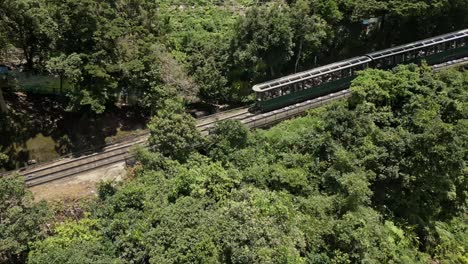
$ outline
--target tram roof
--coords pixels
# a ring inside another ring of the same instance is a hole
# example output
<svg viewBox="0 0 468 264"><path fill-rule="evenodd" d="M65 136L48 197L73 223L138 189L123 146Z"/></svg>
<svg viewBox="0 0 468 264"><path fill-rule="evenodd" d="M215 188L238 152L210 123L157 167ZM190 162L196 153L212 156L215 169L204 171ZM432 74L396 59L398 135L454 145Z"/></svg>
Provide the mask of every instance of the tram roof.
<svg viewBox="0 0 468 264"><path fill-rule="evenodd" d="M379 59L390 55L394 55L413 50L418 49L422 47L432 46L449 41L454 40L468 36L468 28L463 30L457 31L418 41L406 44L367 54L365 54L373 59Z"/></svg>
<svg viewBox="0 0 468 264"><path fill-rule="evenodd" d="M326 65L309 70L286 76L266 82L254 85L252 88L254 92L262 92L272 90L285 85L298 82L303 80L322 75L326 74L354 66L371 61L371 59L365 56L359 56L361 57L356 57L342 61Z"/></svg>

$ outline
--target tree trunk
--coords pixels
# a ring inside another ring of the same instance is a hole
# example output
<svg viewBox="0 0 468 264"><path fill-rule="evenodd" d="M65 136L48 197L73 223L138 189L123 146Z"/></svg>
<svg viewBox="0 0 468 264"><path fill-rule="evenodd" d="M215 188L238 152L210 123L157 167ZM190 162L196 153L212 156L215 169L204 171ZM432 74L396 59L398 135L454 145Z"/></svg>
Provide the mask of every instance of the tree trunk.
<svg viewBox="0 0 468 264"><path fill-rule="evenodd" d="M60 88L59 92L61 96L62 95L63 89L63 74L60 74L60 87L59 90Z"/></svg>
<svg viewBox="0 0 468 264"><path fill-rule="evenodd" d="M295 65L294 73L298 72L297 71L298 66L300 59L302 51L303 43L303 38L301 38L300 42L299 49L296 60Z"/></svg>
<svg viewBox="0 0 468 264"><path fill-rule="evenodd" d="M7 113L8 111L5 100L4 100L2 88L0 85L0 113Z"/></svg>
<svg viewBox="0 0 468 264"><path fill-rule="evenodd" d="M33 60L34 55L34 51L33 47L23 47L23 50L26 61L26 68L29 70L33 70L34 63Z"/></svg>

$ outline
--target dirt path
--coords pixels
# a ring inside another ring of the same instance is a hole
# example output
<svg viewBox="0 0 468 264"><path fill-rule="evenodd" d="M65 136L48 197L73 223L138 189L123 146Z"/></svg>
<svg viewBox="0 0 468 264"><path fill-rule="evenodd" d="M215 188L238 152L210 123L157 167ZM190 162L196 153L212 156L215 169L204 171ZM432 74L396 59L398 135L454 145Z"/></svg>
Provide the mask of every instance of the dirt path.
<svg viewBox="0 0 468 264"><path fill-rule="evenodd" d="M96 187L98 183L102 181L113 180L119 181L122 180L126 173L125 166L125 162L121 162L109 166L86 172L70 177L54 181L43 185L35 186L30 188L36 200L45 200L49 201L56 200L72 199L81 198L87 196L96 195Z"/></svg>

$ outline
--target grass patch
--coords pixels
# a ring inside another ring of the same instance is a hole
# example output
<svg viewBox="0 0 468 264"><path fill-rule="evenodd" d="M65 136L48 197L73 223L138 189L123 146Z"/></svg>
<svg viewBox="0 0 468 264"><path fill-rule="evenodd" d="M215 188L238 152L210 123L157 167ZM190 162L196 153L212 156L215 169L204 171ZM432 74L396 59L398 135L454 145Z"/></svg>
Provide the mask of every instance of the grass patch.
<svg viewBox="0 0 468 264"><path fill-rule="evenodd" d="M39 162L46 161L59 157L59 153L56 150L56 143L51 136L44 136L41 132L34 137L26 141L26 149L29 153L29 159L33 159Z"/></svg>
<svg viewBox="0 0 468 264"><path fill-rule="evenodd" d="M131 130L123 130L120 128L118 128L116 134L112 136L109 136L105 138L105 142L106 144L110 144L135 136L137 136L143 133L144 131L144 129Z"/></svg>

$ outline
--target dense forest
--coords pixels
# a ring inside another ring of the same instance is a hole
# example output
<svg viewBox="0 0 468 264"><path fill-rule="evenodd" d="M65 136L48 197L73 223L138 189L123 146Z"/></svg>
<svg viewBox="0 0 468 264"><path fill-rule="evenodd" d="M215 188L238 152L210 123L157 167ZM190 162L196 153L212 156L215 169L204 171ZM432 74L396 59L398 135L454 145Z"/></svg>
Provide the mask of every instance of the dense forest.
<svg viewBox="0 0 468 264"><path fill-rule="evenodd" d="M468 186L468 71L459 69L434 72L424 64L400 66L388 71L369 69L360 73L353 82L349 98L309 112L306 116L281 123L269 129L252 131L235 121L219 123L211 137L202 137L195 126L195 119L185 111L189 103L244 105L253 102L251 88L253 84L360 54L468 27L468 0L303 0L271 1L233 0L218 1L198 0L0 0L0 63L20 72L55 76L60 79L59 96L42 94L35 99L58 107L47 109L19 109L23 101L9 101L18 90L13 80L5 86L0 77L0 168L14 168L11 145L21 145L29 135L28 127L45 127L50 130L57 126L56 108L88 120L118 110L128 115L127 108L116 109L117 102L133 105L133 112L147 116L151 149L135 148L136 165L128 170L126 179L121 182L101 182L96 196L68 205L36 201L19 175L0 177L0 263L385 263L468 263L468 220L467 216ZM104 129L90 125L82 128L96 134ZM70 145L70 138L58 134L62 146ZM90 145L77 131L73 131L82 145Z"/></svg>
<svg viewBox="0 0 468 264"><path fill-rule="evenodd" d="M312 111L307 116L284 122L268 130L250 131L234 120L218 124L213 137L201 138L194 126L194 120L183 111L182 100L165 99L163 109L157 111L150 123L152 149L135 149L139 160L124 183L104 182L99 186L98 197L81 205L85 213L73 218L53 217L53 208L43 203L34 203L19 177L0 178L0 260L9 263L146 263L468 263L468 230L466 208L468 180L466 176L468 155L468 72L452 70L435 73L427 66L398 66L393 71L369 70L360 73L350 88L353 92L350 98Z"/></svg>
<svg viewBox="0 0 468 264"><path fill-rule="evenodd" d="M108 105L131 95L137 95L136 103L145 108L151 107L151 98L163 96L167 90L174 89L188 101L197 100L213 103L233 103L248 102L252 84L297 71L382 48L468 27L468 5L466 0L409 1L405 0L382 1L336 0L306 0L257 2L250 0L210 1L206 0L190 1L165 0L161 1L139 0L66 0L62 1L46 0L7 0L0 2L0 52L2 60L20 65L24 71L46 72L65 79L74 88L67 92L69 99L68 109L74 111L87 110L102 114Z"/></svg>
<svg viewBox="0 0 468 264"><path fill-rule="evenodd" d="M0 170L9 170L24 166L32 159L43 162L64 154L98 147L120 136L117 129L108 125L118 119L124 120L118 126L130 130L144 126L155 111L161 108L164 98L180 96L185 105L203 105L203 111L208 112L221 106L237 106L252 103L254 98L251 89L253 84L368 52L468 27L468 4L466 0L375 0L371 1L349 0L310 0L272 1L234 0L219 1L137 0L2 0L0 4L0 66L5 65L12 69L8 76L0 76ZM38 85L27 88L12 80L5 86L4 81L23 75L55 78L60 80L60 88L41 87L44 91L37 93ZM132 106L132 114L126 109L116 108L116 105ZM28 93L26 99L13 93L18 91Z"/></svg>

